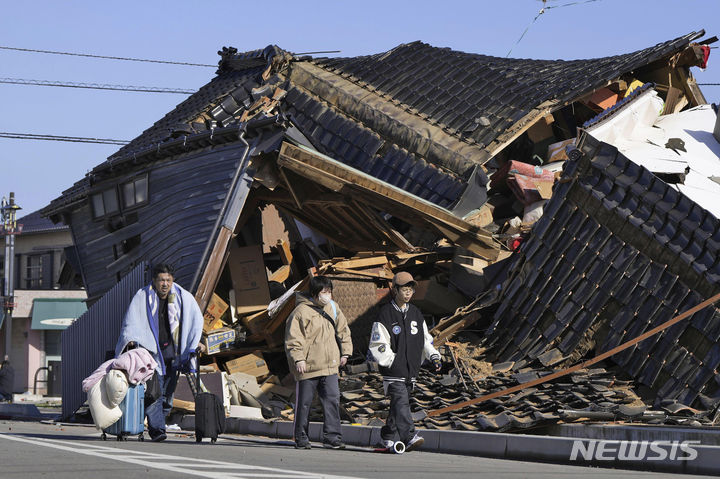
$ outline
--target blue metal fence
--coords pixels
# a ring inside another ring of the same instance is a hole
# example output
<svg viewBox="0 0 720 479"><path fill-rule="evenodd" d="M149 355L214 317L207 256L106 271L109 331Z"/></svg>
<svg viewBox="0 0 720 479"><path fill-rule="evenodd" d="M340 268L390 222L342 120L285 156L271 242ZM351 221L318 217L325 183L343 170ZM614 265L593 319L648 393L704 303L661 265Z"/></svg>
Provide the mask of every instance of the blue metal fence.
<svg viewBox="0 0 720 479"><path fill-rule="evenodd" d="M62 418L67 419L86 401L86 395L81 388L83 379L91 374L105 360L109 350L113 353L120 331L123 316L134 294L148 282L147 263L141 262L117 284L62 333Z"/></svg>

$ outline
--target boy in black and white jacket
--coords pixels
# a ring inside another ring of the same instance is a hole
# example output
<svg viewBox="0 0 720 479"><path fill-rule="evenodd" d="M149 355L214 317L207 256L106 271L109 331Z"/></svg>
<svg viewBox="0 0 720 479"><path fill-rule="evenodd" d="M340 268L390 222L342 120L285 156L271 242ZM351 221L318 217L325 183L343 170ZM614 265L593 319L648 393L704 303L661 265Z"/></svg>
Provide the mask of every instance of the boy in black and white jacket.
<svg viewBox="0 0 720 479"><path fill-rule="evenodd" d="M409 399L421 365L427 359L431 360L436 371L440 370L442 366L440 355L433 345L433 341L420 310L409 302L414 292L416 283L410 273L400 272L394 276L392 284L393 300L381 307L377 321L373 323L369 348L371 354L378 363L383 379L384 392L390 397L390 409L386 424L381 429L382 447L392 448L397 438L405 444L407 452L420 447L425 440L416 433L411 415Z"/></svg>

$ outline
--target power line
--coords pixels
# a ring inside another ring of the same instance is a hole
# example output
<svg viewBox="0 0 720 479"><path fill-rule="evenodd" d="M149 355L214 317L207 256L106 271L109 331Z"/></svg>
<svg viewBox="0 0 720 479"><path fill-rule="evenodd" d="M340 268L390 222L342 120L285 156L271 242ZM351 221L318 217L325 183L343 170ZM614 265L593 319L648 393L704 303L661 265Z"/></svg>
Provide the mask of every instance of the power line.
<svg viewBox="0 0 720 479"><path fill-rule="evenodd" d="M720 83L697 83L697 85L708 86L720 86Z"/></svg>
<svg viewBox="0 0 720 479"><path fill-rule="evenodd" d="M20 48L4 46L0 46L0 49L36 53L54 54L59 55L75 56L95 58L106 59L129 61L168 64L189 66L208 67L217 67L217 65L170 61L124 57L107 56L99 55L56 51L32 49Z"/></svg>
<svg viewBox="0 0 720 479"><path fill-rule="evenodd" d="M5 138L29 140L39 140L58 141L84 143L108 144L117 145L124 145L130 142L123 140L96 138L64 136L37 134L16 133L8 132L0 132L0 138Z"/></svg>
<svg viewBox="0 0 720 479"><path fill-rule="evenodd" d="M506 58L509 56L515 46L517 46L524 37L527 32L532 25L536 22L538 18L548 10L556 8L560 8L565 7L582 4L595 2L601 0L590 0L578 1L565 4L561 5L547 6L546 5L547 0L542 0L543 6L535 17L529 25L524 30L520 37L507 53Z"/></svg>
<svg viewBox="0 0 720 479"><path fill-rule="evenodd" d="M9 78L0 78L0 83L43 86L91 89L109 90L130 91L152 93L194 94L198 90L193 90L174 88L150 87L126 85L118 85L90 83L65 82L27 79Z"/></svg>

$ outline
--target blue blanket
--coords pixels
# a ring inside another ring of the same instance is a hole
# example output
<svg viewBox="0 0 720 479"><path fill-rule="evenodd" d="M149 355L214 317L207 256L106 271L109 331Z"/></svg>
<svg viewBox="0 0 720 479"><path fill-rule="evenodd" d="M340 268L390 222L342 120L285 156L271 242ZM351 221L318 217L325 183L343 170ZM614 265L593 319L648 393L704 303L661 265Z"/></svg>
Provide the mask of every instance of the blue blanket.
<svg viewBox="0 0 720 479"><path fill-rule="evenodd" d="M137 291L123 319L122 327L115 351L116 358L121 354L129 342L133 341L150 352L159 365L158 371L163 375L165 374L165 364L160 351L158 340L158 324L157 311L158 297L151 284ZM180 336L176 344L178 352L174 360L174 366L180 369L194 371L196 364L190 364L190 354L195 351L201 338L203 323L203 316L197 303L192 295L177 284L173 284L173 289L171 293L175 294L175 304L179 312L180 328ZM175 315L168 304L169 315Z"/></svg>

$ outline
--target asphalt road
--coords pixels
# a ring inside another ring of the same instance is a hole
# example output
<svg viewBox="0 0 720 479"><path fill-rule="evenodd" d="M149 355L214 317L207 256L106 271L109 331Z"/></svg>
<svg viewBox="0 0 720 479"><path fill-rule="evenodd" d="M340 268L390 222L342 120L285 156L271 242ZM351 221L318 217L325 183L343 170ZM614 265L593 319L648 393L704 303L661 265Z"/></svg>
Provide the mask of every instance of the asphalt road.
<svg viewBox="0 0 720 479"><path fill-rule="evenodd" d="M384 478L391 479L522 478L544 479L581 477L588 479L612 477L620 475L625 478L673 478L689 476L603 469L422 452L412 452L401 455L378 454L368 450L350 447L345 451L327 450L319 447L308 450L295 450L290 441L231 435L221 436L216 445L196 444L192 434L171 434L165 443L140 442L134 437L123 443L114 440L102 441L99 432L90 426L56 425L33 422L0 421L0 478L46 478L71 479L90 478L125 479L131 477L146 477L156 479L175 479L187 477L230 478Z"/></svg>

